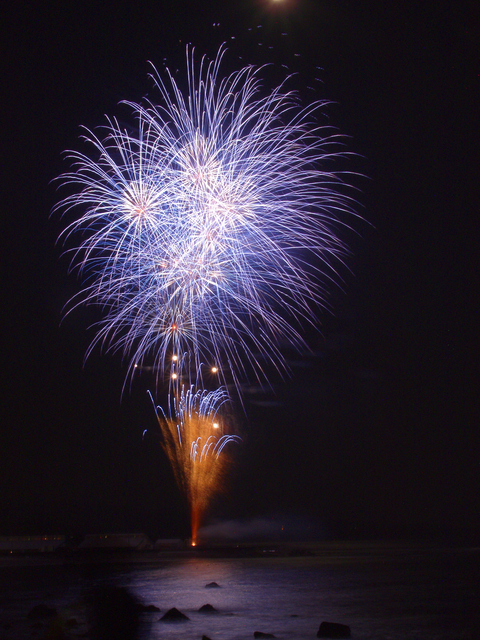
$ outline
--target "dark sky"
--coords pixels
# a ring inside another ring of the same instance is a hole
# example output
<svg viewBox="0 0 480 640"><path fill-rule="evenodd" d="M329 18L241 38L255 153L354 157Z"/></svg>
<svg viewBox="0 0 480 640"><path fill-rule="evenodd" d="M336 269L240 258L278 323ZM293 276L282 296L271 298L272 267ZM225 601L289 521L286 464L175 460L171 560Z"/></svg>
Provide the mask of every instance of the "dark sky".
<svg viewBox="0 0 480 640"><path fill-rule="evenodd" d="M342 166L367 176L352 178L364 222L351 220L358 235L345 233L353 252L342 275L344 289L332 288L332 314L321 315L321 333L309 336L312 355L289 355L292 377L283 383L274 377L272 394L246 394L246 416L238 412L246 440L239 451L229 493L217 503L211 515L229 519L263 518L340 537L480 535L480 446L478 400L478 186L479 10L475 2L424 2L409 10L403 3L287 0L275 10L266 0L192 2L188 0L50 3L18 1L2 8L2 107L2 191L3 417L0 430L0 534L146 531L154 537L184 535L188 531L185 510L155 435L155 419L146 392L151 382L142 376L120 400L125 368L118 357L96 354L83 366L83 356L94 334L87 327L97 318L92 310L79 309L60 325L63 306L80 288L55 242L63 223L49 214L59 197L51 180L67 169L61 154L67 148L81 149L79 125L103 125L105 115L125 114L117 104L123 99L139 100L152 91L147 61L180 60L187 42L211 54L223 40L248 63L262 60L256 40L272 46L273 61L295 66L302 99L311 97L303 90L316 66L323 82L317 96L336 102L327 109L331 123L348 136L348 149L358 155Z"/></svg>

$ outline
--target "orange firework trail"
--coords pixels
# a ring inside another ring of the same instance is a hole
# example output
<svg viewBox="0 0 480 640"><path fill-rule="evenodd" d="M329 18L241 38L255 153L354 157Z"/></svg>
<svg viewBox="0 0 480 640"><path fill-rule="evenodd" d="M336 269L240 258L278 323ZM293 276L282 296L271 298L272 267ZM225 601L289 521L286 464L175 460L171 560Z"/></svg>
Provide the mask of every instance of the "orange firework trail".
<svg viewBox="0 0 480 640"><path fill-rule="evenodd" d="M167 414L160 406L156 406L156 413L163 437L162 446L171 464L177 484L187 498L189 504L191 516L192 546L196 545L199 526L212 497L224 488L225 476L231 460L225 448L229 444L240 441L239 436L228 433L229 427L225 409L229 399L227 392L222 387L214 391L208 391L203 389L195 390L194 384L186 389L179 381L181 377L175 377L171 389Z"/></svg>

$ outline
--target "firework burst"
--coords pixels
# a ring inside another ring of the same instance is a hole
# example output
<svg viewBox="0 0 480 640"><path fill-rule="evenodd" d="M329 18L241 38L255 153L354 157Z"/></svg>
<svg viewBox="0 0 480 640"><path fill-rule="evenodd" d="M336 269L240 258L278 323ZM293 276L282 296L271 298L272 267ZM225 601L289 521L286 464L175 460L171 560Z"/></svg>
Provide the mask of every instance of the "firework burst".
<svg viewBox="0 0 480 640"><path fill-rule="evenodd" d="M341 191L339 176L324 169L325 162L338 155L338 138L315 123L315 114L326 103L317 102L303 110L285 83L266 93L261 84L262 68L246 67L222 78L221 67L225 51L222 47L214 60L196 62L193 51L187 51L188 90L183 93L168 70L164 81L154 69L153 78L160 95L159 103L128 103L136 119L136 132L122 128L115 119L109 119L103 139L86 129L84 138L95 150L95 159L74 151L68 153L73 169L61 178L63 184L73 184L76 191L57 206L64 212L79 208L83 213L66 227L64 236L80 238L71 261L85 279L84 291L72 306L85 302L99 305L105 311L90 349L100 344L128 355L132 374L135 365L152 361L159 376L166 371L172 353L190 353L198 377L202 362L216 362L226 379L227 374L237 388L248 369L262 377L261 359L266 358L280 369L284 363L277 344L285 340L294 345L302 345L300 328L304 321L315 323L317 308L325 303L324 282L334 276L334 264L346 251L335 232L339 215L352 212L350 201Z"/></svg>

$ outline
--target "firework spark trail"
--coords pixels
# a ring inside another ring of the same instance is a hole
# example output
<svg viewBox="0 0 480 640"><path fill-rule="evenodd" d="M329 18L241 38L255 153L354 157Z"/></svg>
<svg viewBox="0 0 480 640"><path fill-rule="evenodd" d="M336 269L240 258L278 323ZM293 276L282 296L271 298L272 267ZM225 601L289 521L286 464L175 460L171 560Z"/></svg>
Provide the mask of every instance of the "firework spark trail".
<svg viewBox="0 0 480 640"><path fill-rule="evenodd" d="M225 450L226 446L240 441L239 436L229 433L230 426L224 412L229 399L226 390L222 387L214 391L196 390L194 385L185 387L179 375L170 390L167 413L159 406L155 406L158 421L162 435L162 446L171 464L177 484L187 498L190 507L191 519L192 545L196 544L198 531L203 517L213 495L225 488L225 476L230 463L230 458ZM178 363L178 370L181 371L182 363Z"/></svg>
<svg viewBox="0 0 480 640"><path fill-rule="evenodd" d="M132 375L135 365L151 358L159 375L165 372L172 353L191 353L198 375L203 361L215 361L230 374L237 389L248 368L253 367L259 377L263 376L258 352L280 368L285 365L277 344L286 340L299 347L303 342L299 328L305 321L314 323L317 306L325 304L324 280L334 278L334 264L346 251L335 232L339 214L353 213L350 201L340 190L341 177L323 169L323 162L338 156L338 138L315 124L315 113L326 104L320 101L303 109L284 83L266 94L261 85L261 69L248 66L223 78L220 71L225 49L221 48L213 61L195 61L193 52L187 52L188 91L184 96L170 72L164 82L154 69L153 77L161 98L161 105L128 103L138 121L136 134L124 130L115 119L109 119L104 140L86 129L84 140L95 148L96 160L76 151L68 152L74 168L61 179L81 189L57 205L65 212L80 207L84 213L67 227L63 235L82 238L73 254L72 263L87 280L84 291L71 307L84 302L100 305L105 312L90 350L99 344L129 355Z"/></svg>

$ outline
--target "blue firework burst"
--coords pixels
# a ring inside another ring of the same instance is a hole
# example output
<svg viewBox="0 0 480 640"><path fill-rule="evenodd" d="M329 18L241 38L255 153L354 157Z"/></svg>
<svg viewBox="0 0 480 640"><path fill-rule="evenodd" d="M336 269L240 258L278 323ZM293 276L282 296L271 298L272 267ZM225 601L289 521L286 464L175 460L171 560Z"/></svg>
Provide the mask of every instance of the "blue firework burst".
<svg viewBox="0 0 480 640"><path fill-rule="evenodd" d="M109 119L103 139L86 129L84 137L95 153L68 152L73 169L61 177L62 183L75 185L75 192L57 205L64 213L73 209L81 213L66 228L64 236L77 238L72 261L86 281L83 291L71 306L86 302L100 305L104 314L90 349L100 344L127 354L132 372L138 364L151 363L159 374L165 371L173 353L189 353L197 377L201 377L202 363L214 361L238 387L247 369L253 368L261 378L264 358L281 368L284 362L278 345L285 341L298 346L302 344L301 327L304 322L315 322L318 307L325 303L325 281L332 278L335 262L343 257L346 248L336 233L339 214L353 214L352 201L342 193L340 176L325 169L326 163L339 154L337 136L317 124L314 116L326 103L318 101L304 109L284 83L267 93L262 86L262 69L248 66L223 77L221 70L225 49L221 48L213 61L195 59L194 52L187 49L187 91L183 93L168 69L164 80L154 69L153 78L160 97L156 103L129 103L136 125L135 130L122 128L116 119Z"/></svg>

